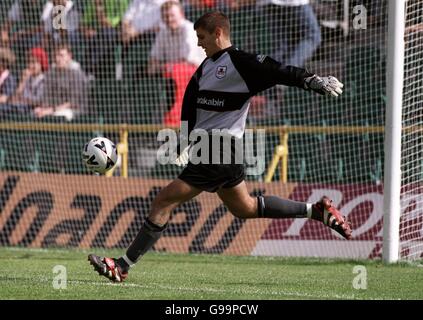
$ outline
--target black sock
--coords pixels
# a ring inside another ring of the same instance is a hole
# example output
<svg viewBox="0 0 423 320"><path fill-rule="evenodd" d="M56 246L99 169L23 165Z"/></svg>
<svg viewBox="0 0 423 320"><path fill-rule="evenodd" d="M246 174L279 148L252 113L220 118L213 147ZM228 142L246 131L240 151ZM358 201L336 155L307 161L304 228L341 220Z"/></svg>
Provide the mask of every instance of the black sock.
<svg viewBox="0 0 423 320"><path fill-rule="evenodd" d="M136 263L142 255L144 255L147 251L153 247L153 246L161 236L167 225L161 226L157 225L146 219L141 229L129 247L126 252L126 256L131 262ZM122 256L117 261L118 265L125 271L129 270L129 265Z"/></svg>
<svg viewBox="0 0 423 320"><path fill-rule="evenodd" d="M258 196L258 213L259 217L266 218L307 218L307 203L300 202L284 199L274 196Z"/></svg>

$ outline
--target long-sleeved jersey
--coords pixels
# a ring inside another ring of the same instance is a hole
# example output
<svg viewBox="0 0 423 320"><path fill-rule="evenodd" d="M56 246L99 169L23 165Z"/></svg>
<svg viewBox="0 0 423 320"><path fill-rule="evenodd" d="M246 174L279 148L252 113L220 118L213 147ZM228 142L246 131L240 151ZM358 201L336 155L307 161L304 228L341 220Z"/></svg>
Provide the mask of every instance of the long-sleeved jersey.
<svg viewBox="0 0 423 320"><path fill-rule="evenodd" d="M243 136L251 98L258 93L279 84L290 86L296 86L304 89L304 79L313 75L304 69L291 66L283 66L278 62L268 56L252 54L230 47L216 53L211 57L204 60L195 73L187 86L182 106L181 121L188 121L188 133L195 129L203 129L209 132L213 129L227 129L228 133L238 138Z"/></svg>

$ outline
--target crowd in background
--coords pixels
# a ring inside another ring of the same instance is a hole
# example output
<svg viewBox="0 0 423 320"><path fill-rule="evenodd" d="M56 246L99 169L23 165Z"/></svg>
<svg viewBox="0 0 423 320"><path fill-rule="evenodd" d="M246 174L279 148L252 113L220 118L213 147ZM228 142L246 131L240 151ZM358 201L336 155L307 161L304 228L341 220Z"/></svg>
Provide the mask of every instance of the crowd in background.
<svg viewBox="0 0 423 320"><path fill-rule="evenodd" d="M61 116L69 121L89 110L89 88L93 82L108 79L131 79L135 81L145 77L166 79L170 85L166 85L173 97L159 122L172 125L179 120L180 97L192 73L205 57L204 51L197 46L196 34L193 28L193 21L207 10L218 9L228 13L233 23L234 45L247 50L268 54L284 64L302 67L314 54L322 41L319 23L309 0L181 0L93 0L89 1L67 0L7 0L2 3L3 20L0 37L0 112L13 112L30 113L37 118L48 116ZM255 100L256 105L260 104L260 97Z"/></svg>
<svg viewBox="0 0 423 320"><path fill-rule="evenodd" d="M155 119L139 119L169 125L178 125L183 92L191 75L205 57L204 51L198 47L193 22L206 11L216 9L226 12L232 21L233 45L245 50L269 55L284 64L305 67L325 40L322 35L321 26L315 10L320 1L300 0L180 0L54 0L3 0L0 5L3 17L0 30L0 113L29 113L38 119L47 116L60 116L69 121L92 111L91 87L104 80L122 80L137 81L148 78L154 81L162 80L168 96L167 105L155 114ZM254 98L252 102L251 119L282 117L279 106L283 104L286 93L284 88L280 86L272 91ZM367 14L370 19L382 20L384 7L381 1L354 1L349 5L362 4L369 9ZM332 15L337 20L344 2L339 0ZM129 113L146 112L141 105L139 110L130 110ZM132 118L130 114L115 120ZM111 89L116 90L117 86L111 85Z"/></svg>

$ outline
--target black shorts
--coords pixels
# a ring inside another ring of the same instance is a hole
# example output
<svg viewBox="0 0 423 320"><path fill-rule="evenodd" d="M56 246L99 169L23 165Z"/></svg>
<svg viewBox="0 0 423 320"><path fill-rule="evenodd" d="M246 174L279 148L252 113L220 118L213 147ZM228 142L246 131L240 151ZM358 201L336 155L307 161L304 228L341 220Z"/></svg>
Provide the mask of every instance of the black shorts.
<svg viewBox="0 0 423 320"><path fill-rule="evenodd" d="M220 164L213 164L212 152L210 152L209 164L194 164L189 162L186 168L181 173L178 178L195 187L201 190L211 192L215 192L221 188L230 188L235 186L242 182L245 178L244 164L236 164L236 153L243 152L243 149L237 149L235 145L238 139L232 137L231 141L230 158L231 156L230 163L223 163L223 148L218 151L220 154ZM209 138L209 147L211 151L213 142L212 138ZM223 146L222 141L220 146Z"/></svg>
<svg viewBox="0 0 423 320"><path fill-rule="evenodd" d="M242 182L245 178L244 165L240 164L196 164L188 163L187 167L182 171L178 178L190 185L207 192L215 192L221 188L230 188L235 186Z"/></svg>

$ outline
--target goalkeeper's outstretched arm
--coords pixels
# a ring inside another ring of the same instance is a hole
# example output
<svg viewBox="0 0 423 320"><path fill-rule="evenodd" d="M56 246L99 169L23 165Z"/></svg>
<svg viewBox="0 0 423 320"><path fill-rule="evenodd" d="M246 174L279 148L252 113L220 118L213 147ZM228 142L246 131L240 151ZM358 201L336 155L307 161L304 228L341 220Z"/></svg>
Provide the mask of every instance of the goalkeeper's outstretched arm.
<svg viewBox="0 0 423 320"><path fill-rule="evenodd" d="M306 69L293 66L284 66L279 62L267 56L251 54L240 50L234 50L230 52L232 61L248 85L251 92L255 94L279 84L289 86L293 86L307 90L311 90L323 95L328 95L336 97L342 94L342 89L343 85L338 79L333 76L328 76L322 77L310 72Z"/></svg>

